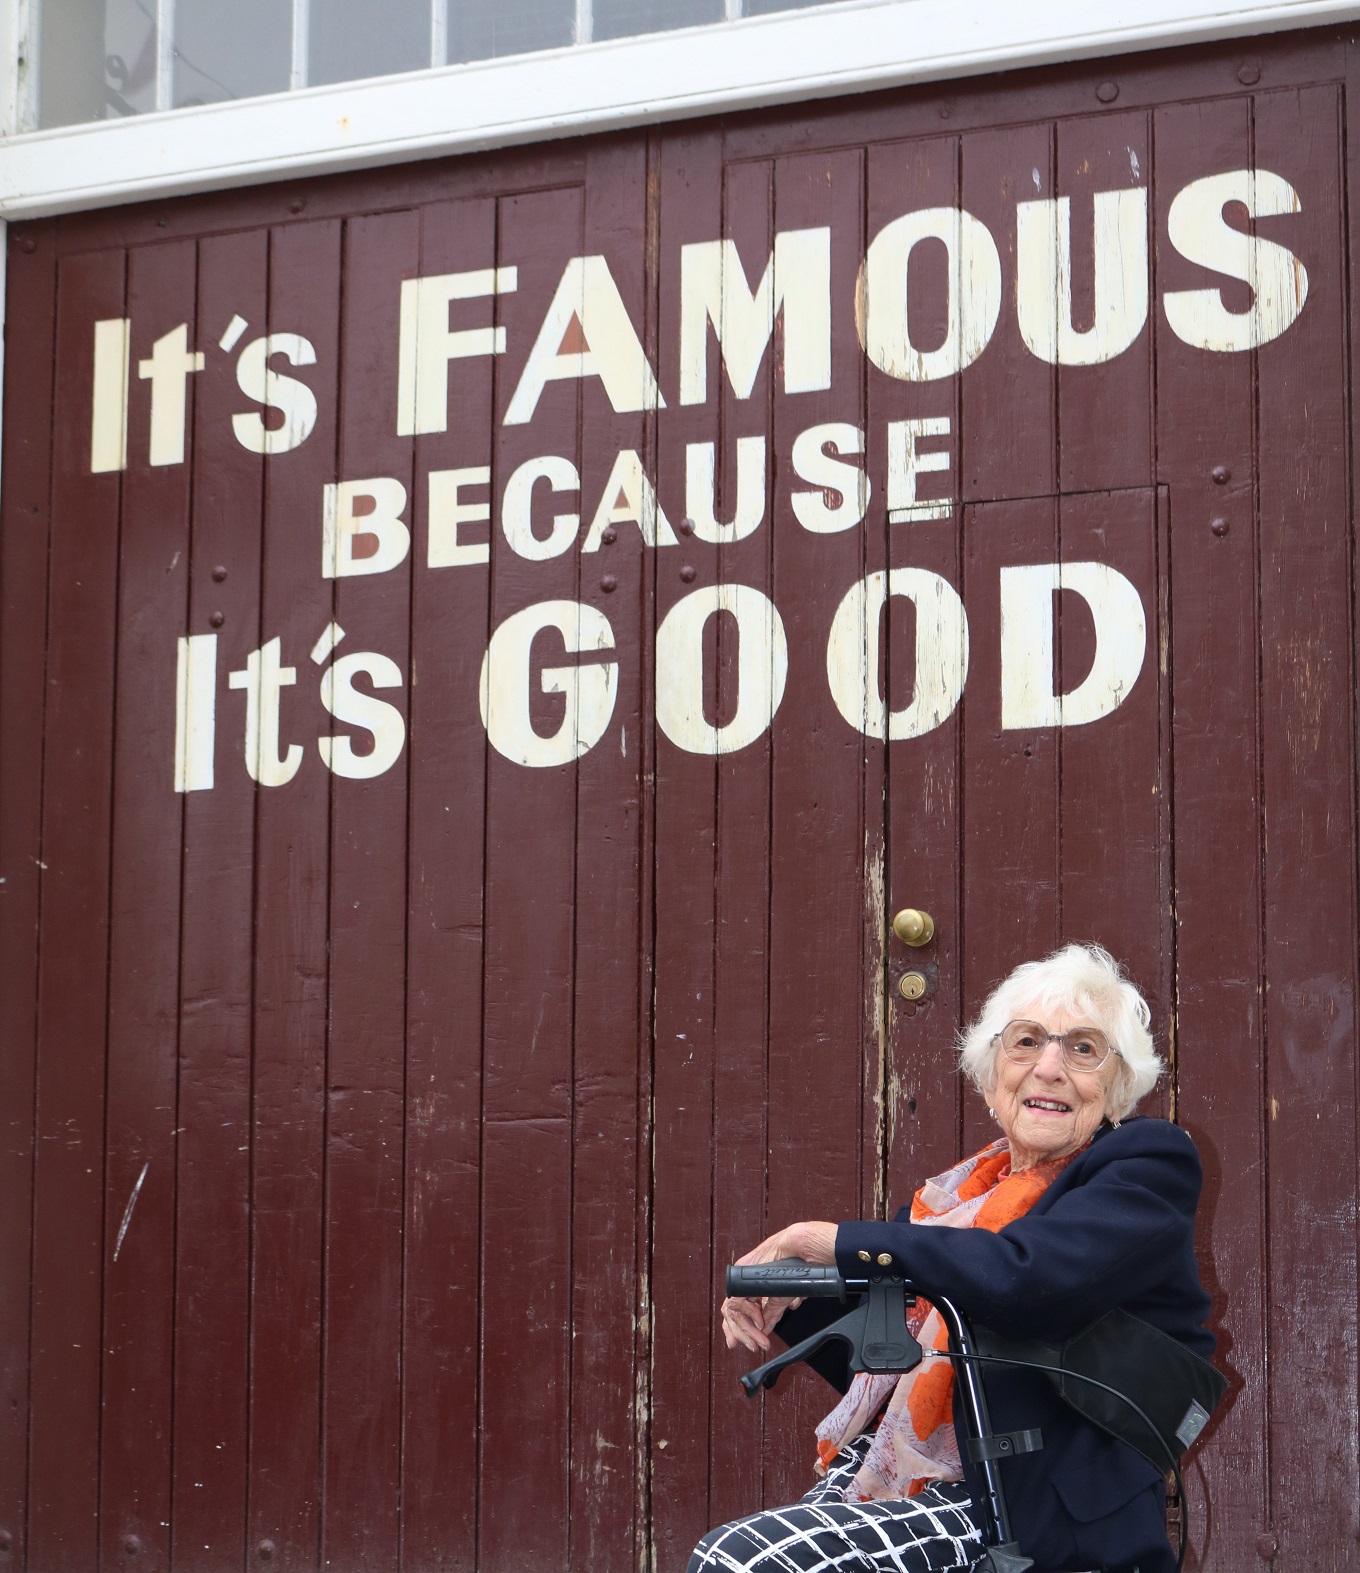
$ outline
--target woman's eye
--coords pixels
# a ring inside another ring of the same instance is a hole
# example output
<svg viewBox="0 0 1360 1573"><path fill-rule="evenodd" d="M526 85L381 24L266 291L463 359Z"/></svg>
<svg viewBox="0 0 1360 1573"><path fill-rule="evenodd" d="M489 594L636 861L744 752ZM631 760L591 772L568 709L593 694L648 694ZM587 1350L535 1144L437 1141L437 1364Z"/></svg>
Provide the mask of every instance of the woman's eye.
<svg viewBox="0 0 1360 1573"><path fill-rule="evenodd" d="M1073 1053L1078 1057L1096 1057L1097 1053L1095 1045L1088 1041L1078 1041L1070 1046Z"/></svg>

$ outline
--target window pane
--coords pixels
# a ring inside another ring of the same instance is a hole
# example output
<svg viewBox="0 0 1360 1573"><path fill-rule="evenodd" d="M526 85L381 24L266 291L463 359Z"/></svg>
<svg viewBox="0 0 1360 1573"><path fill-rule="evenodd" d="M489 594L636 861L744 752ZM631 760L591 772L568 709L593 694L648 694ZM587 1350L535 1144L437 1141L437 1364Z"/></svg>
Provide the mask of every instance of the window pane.
<svg viewBox="0 0 1360 1573"><path fill-rule="evenodd" d="M515 54L569 45L574 41L575 0L496 0L488 5L485 0L448 0L448 62L452 63Z"/></svg>
<svg viewBox="0 0 1360 1573"><path fill-rule="evenodd" d="M147 0L49 0L42 6L39 121L44 128L146 111L155 108L156 72L156 35L154 6Z"/></svg>
<svg viewBox="0 0 1360 1573"><path fill-rule="evenodd" d="M430 63L430 0L310 0L308 85L316 85L373 77L427 67Z"/></svg>
<svg viewBox="0 0 1360 1573"><path fill-rule="evenodd" d="M289 86L292 15L290 0L191 0L175 0L174 103L175 107L215 102L286 90Z"/></svg>
<svg viewBox="0 0 1360 1573"><path fill-rule="evenodd" d="M600 40L638 35L653 32L722 21L724 16L723 0L594 0L593 9L594 20L593 37Z"/></svg>
<svg viewBox="0 0 1360 1573"><path fill-rule="evenodd" d="M811 4L829 4L832 0L743 0L743 15L754 16L805 8Z"/></svg>

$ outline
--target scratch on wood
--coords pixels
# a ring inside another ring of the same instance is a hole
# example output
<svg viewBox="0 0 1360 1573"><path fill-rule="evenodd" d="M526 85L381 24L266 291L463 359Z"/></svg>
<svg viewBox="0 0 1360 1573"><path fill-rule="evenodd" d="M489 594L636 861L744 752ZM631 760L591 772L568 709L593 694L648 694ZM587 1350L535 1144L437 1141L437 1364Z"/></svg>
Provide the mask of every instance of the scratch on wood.
<svg viewBox="0 0 1360 1573"><path fill-rule="evenodd" d="M149 1169L149 1158L144 1164L127 1202L116 1239L113 1260L117 1261L128 1228L143 1184Z"/></svg>

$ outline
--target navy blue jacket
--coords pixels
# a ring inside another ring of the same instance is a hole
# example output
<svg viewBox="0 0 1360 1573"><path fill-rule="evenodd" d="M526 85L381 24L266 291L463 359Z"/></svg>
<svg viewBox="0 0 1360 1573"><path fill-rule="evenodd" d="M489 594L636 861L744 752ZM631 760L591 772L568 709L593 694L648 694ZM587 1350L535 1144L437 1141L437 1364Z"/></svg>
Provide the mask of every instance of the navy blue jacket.
<svg viewBox="0 0 1360 1573"><path fill-rule="evenodd" d="M1139 1118L1099 1129L1089 1146L1064 1169L1027 1215L998 1232L912 1225L905 1209L891 1222L850 1222L839 1225L836 1260L844 1277L864 1277L859 1251L889 1252L927 1293L933 1289L955 1301L970 1319L1008 1337L1059 1342L1117 1306L1175 1337L1202 1358L1212 1354L1215 1339L1203 1325L1211 1304L1200 1283L1193 1245L1194 1218L1201 1187L1200 1162L1188 1133L1161 1119ZM1166 1535L1163 1473L1133 1448L1104 1433L1061 1400L1045 1376L1021 1370L990 1368L984 1377L993 1428L1000 1433L1039 1425L1044 1449L1002 1463L1013 1531L1023 1551L1046 1573L1102 1568L1168 1573L1175 1566ZM968 1464L970 1485L978 1491L978 1480Z"/></svg>

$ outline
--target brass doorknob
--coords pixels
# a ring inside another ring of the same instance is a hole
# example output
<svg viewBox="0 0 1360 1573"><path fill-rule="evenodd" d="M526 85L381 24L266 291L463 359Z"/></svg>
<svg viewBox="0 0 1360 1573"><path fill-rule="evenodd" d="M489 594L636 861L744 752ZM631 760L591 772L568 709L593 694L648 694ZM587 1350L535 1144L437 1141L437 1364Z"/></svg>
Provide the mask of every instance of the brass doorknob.
<svg viewBox="0 0 1360 1573"><path fill-rule="evenodd" d="M907 908L898 912L893 919L893 930L897 937L910 946L921 947L930 943L935 934L934 920L927 912L912 908Z"/></svg>

